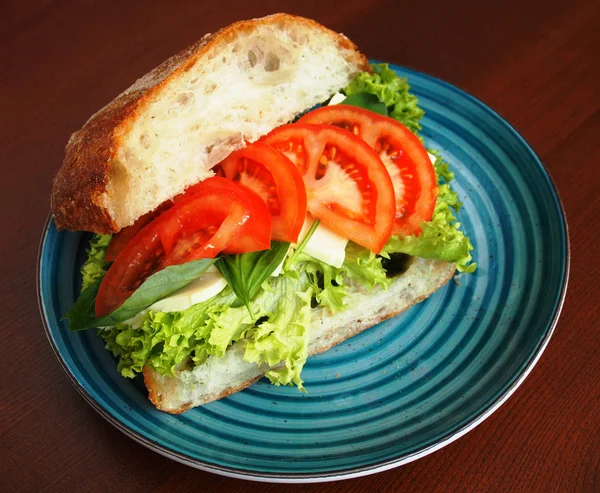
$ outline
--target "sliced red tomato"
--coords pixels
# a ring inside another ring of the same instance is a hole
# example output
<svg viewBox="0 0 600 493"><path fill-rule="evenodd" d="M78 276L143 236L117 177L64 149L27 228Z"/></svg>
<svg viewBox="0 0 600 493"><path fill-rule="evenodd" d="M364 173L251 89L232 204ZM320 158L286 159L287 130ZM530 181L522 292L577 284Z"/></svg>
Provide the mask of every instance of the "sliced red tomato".
<svg viewBox="0 0 600 493"><path fill-rule="evenodd" d="M110 242L105 255L105 260L112 263L117 257L118 255L135 236L135 235L149 223L172 205L172 201L167 201L154 210L142 216L132 225L123 229L118 233L113 236Z"/></svg>
<svg viewBox="0 0 600 493"><path fill-rule="evenodd" d="M201 258L212 258L229 248L236 250L244 247L251 251L270 248L270 215L265 203L256 194L224 178L215 177L206 180L175 200L174 205L140 230L119 254L107 272L99 288L95 306L97 317L109 314L117 308L153 273L170 265L180 264Z"/></svg>
<svg viewBox="0 0 600 493"><path fill-rule="evenodd" d="M263 138L264 142L283 153L296 165L305 183L307 194L307 208L310 214L341 235L379 254L391 234L395 212L395 203L393 185L385 167L375 152L362 140L346 130L327 125L290 124L278 128Z"/></svg>
<svg viewBox="0 0 600 493"><path fill-rule="evenodd" d="M292 243L297 241L306 215L307 202L305 186L302 177L292 162L283 154L262 142L256 142L244 148L234 152L213 170L219 175L241 184L257 193L267 205L272 217L272 238L278 240Z"/></svg>
<svg viewBox="0 0 600 493"><path fill-rule="evenodd" d="M393 233L399 235L418 235L421 231L421 223L431 220L439 190L434 170L426 150L416 136L406 127L394 119L360 108L341 104L318 108L304 115L299 121L300 123L321 124L328 124L343 128L360 137L374 149L386 167L393 183L396 199L396 214Z"/></svg>
<svg viewBox="0 0 600 493"><path fill-rule="evenodd" d="M265 203L257 193L245 187L241 187L237 184L221 177L214 177L203 181L188 188L185 193L173 199L176 204L187 199L191 196L204 191L210 188L218 192L226 190L239 195L240 189L244 191L243 198L247 201L246 205L253 220L246 222L240 234L229 242L223 253L236 254L262 250L270 248L270 242L272 227L272 220L269 214L269 210Z"/></svg>

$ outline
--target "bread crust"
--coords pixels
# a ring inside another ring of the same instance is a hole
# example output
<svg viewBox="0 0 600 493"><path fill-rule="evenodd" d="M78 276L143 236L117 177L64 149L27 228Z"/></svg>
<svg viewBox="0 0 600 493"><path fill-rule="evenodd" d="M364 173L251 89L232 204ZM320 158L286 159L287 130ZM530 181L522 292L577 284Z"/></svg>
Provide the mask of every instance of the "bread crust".
<svg viewBox="0 0 600 493"><path fill-rule="evenodd" d="M190 404L176 408L169 408L166 404L161 392L162 388L159 379L159 375L149 366L145 365L142 371L145 384L149 392L148 399L154 404L157 409L164 411L170 414L180 414L194 407L198 407L197 403L194 405ZM229 387L216 396L206 399L202 404L222 399L230 396L249 387L264 376L260 375L249 379L239 385Z"/></svg>
<svg viewBox="0 0 600 493"><path fill-rule="evenodd" d="M52 212L57 229L82 230L105 234L118 232L121 228L116 223L110 211L111 194L109 185L112 174L118 172L113 163L124 134L137 117L151 102L160 97L163 90L169 83L190 69L197 61L222 45L228 43L236 36L253 30L261 25L270 24L283 28L290 23L299 23L326 33L333 38L340 48L354 52L361 70L369 70L368 62L351 41L312 20L288 14L276 14L262 18L237 22L203 38L167 60L137 81L129 88L106 106L92 116L82 128L71 136L65 150L65 159L54 180L51 201Z"/></svg>

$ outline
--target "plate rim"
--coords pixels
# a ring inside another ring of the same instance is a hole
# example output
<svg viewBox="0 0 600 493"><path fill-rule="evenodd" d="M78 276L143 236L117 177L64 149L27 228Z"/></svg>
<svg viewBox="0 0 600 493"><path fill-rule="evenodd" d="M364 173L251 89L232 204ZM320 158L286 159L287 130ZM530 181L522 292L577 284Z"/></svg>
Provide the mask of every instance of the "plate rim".
<svg viewBox="0 0 600 493"><path fill-rule="evenodd" d="M553 178L533 148L508 120L490 106L460 87L430 74L389 62L390 67L401 75L408 74L410 84L410 74L425 77L465 97L501 122L525 148L547 179L550 189L558 207L564 244L564 266L560 291L551 319L548 324L543 338L539 341L536 349L530 356L521 372L514 381L485 408L472 419L456 430L442 437L434 443L418 451L393 459L384 460L377 463L325 473L266 473L215 465L199 459L195 459L168 448L131 429L98 403L70 371L59 350L53 337L41 290L42 257L44 245L53 219L50 211L44 225L39 245L36 266L36 287L38 306L45 334L56 358L71 383L82 397L96 412L117 429L136 442L165 457L200 470L233 478L272 483L311 483L335 481L360 477L392 469L407 464L432 453L457 440L478 426L503 405L516 391L529 375L543 354L554 332L564 305L570 274L571 252L568 223L564 206ZM370 60L371 63L388 63L376 60Z"/></svg>

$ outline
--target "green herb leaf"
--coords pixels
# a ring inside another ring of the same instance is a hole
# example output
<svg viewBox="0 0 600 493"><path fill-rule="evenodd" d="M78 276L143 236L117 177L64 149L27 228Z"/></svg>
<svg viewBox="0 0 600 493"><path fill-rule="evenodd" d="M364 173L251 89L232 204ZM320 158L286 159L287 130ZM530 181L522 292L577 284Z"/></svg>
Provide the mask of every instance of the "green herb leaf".
<svg viewBox="0 0 600 493"><path fill-rule="evenodd" d="M262 284L275 270L284 259L287 254L289 247L289 243L281 242L272 242L271 248L267 250L235 255L225 255L217 260L216 266L237 296L246 306L252 318L254 318L251 308L250 303L260 288Z"/></svg>
<svg viewBox="0 0 600 493"><path fill-rule="evenodd" d="M68 318L71 331L87 329L89 324L96 320L95 313L95 302L98 290L102 280L102 277L90 283L82 292L75 303L68 312L64 315L63 320Z"/></svg>
<svg viewBox="0 0 600 493"><path fill-rule="evenodd" d="M214 259L202 259L180 265L170 266L149 276L131 296L118 308L110 314L96 319L94 308L95 300L101 280L96 281L85 289L71 309L62 317L69 320L70 330L75 331L83 330L94 327L102 327L111 326L131 318L157 301L166 297L181 289L197 278L213 264Z"/></svg>
<svg viewBox="0 0 600 493"><path fill-rule="evenodd" d="M306 245L313 235L317 228L320 222L319 220L314 220L314 221L301 242L295 250L293 254L290 259L286 263L286 269L289 269L297 259L298 257L303 251Z"/></svg>
<svg viewBox="0 0 600 493"><path fill-rule="evenodd" d="M347 97L339 104L353 106L363 108L382 115L384 116L388 116L388 111L387 107L384 103L380 102L377 96L364 92L358 92Z"/></svg>

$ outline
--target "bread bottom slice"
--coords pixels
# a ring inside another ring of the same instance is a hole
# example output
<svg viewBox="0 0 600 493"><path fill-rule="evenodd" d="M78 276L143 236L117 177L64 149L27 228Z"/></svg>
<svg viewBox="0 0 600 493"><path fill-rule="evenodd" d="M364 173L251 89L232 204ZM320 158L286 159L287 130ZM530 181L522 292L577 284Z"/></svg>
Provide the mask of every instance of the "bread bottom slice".
<svg viewBox="0 0 600 493"><path fill-rule="evenodd" d="M334 314L324 308L313 309L309 349L309 355L319 354L388 318L395 316L417 303L421 302L451 279L455 271L455 264L437 260L415 258L405 272L398 276L386 291L378 287L369 292L362 286L355 284L350 287L346 310ZM149 398L158 409L173 414L181 413L187 410L228 396L249 386L261 377L271 368L267 365L258 366L243 360L245 349L244 340L233 343L222 358L210 357L202 364L192 369L178 370L174 376L162 376L147 365L143 369L144 380L149 392Z"/></svg>

